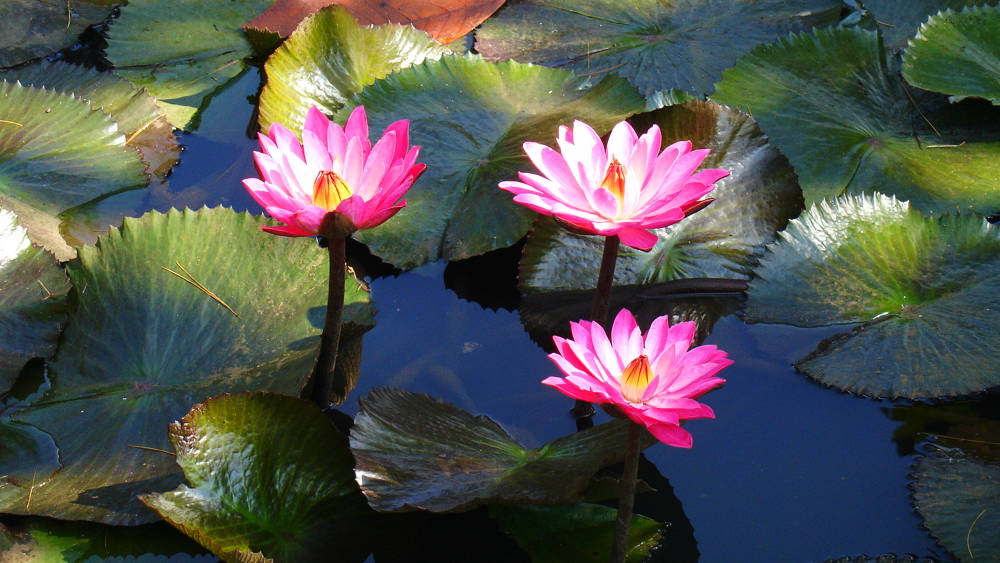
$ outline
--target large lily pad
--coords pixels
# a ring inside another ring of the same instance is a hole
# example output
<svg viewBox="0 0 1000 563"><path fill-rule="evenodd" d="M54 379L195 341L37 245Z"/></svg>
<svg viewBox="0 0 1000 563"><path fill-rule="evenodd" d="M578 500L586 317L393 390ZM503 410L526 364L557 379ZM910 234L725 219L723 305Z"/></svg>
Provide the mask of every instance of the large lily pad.
<svg viewBox="0 0 1000 563"><path fill-rule="evenodd" d="M171 124L182 129L191 129L197 126L196 113L213 93L245 71L247 66L243 59L252 54L252 47L239 26L271 6L272 0L232 0L223 2L199 0L131 0L108 30L107 58L115 65L115 71L135 84L148 90L161 102Z"/></svg>
<svg viewBox="0 0 1000 563"><path fill-rule="evenodd" d="M162 214L153 212L139 219L126 219L124 228L113 230L94 247L85 247L69 269L73 287L69 324L49 371L53 388L38 402L11 415L14 421L35 426L51 435L59 448L62 471L34 491L28 507L26 491L0 484L0 512L39 514L117 524L135 524L155 516L134 500L136 494L170 490L181 480L171 455L131 446L167 449L165 427L205 397L249 389L298 394L316 355L326 296L328 257L312 241L272 236L258 229L267 221L222 208ZM352 278L347 280L345 322L367 319L371 313L367 295ZM190 282L197 282L217 297L225 306Z"/></svg>
<svg viewBox="0 0 1000 563"><path fill-rule="evenodd" d="M600 133L608 132L615 123L644 108L644 98L624 80L612 75L598 82L574 76L571 72L509 62L493 64L474 56L450 56L404 69L364 89L338 115L343 121L354 106L365 105L373 131L380 131L395 120L410 119L410 140L421 147L420 158L429 168L406 195L407 207L381 226L358 234L357 238L368 245L373 253L401 268L411 268L436 259L459 260L513 244L527 232L535 213L513 202L509 194L497 188L499 182L517 177L517 171L533 169L522 149L523 142L530 140L554 143L558 125L571 123L574 118L586 121Z"/></svg>
<svg viewBox="0 0 1000 563"><path fill-rule="evenodd" d="M536 450L526 450L511 438L497 423L482 415L476 417L454 406L425 395L392 388L374 389L363 401L351 433L351 447L357 462L357 479L371 506L379 511L388 512L423 509L435 512L462 511L490 503L543 504L571 503L582 500L591 478L601 468L622 458L628 421L618 419L549 443Z"/></svg>
<svg viewBox="0 0 1000 563"><path fill-rule="evenodd" d="M297 398L267 393L243 393L210 399L192 409L183 419L170 426L170 438L188 483L173 491L142 497L144 502L171 523L226 561L241 561L255 553L275 563L329 561L334 554L337 561L363 561L369 553L364 543L365 515L372 515L354 479L354 462L346 440L313 404Z"/></svg>
<svg viewBox="0 0 1000 563"><path fill-rule="evenodd" d="M149 173L155 175L162 180L179 159L180 148L173 130L149 93L110 72L101 72L78 65L41 61L36 64L24 66L2 73L0 77L10 82L17 81L26 86L43 87L63 93L70 93L90 103L91 109L99 109L110 116L126 139L126 145L138 149Z"/></svg>
<svg viewBox="0 0 1000 563"><path fill-rule="evenodd" d="M70 288L69 280L52 255L32 245L27 236L27 231L17 224L13 213L0 208L0 393L8 389L26 362L33 357L48 357L54 352L59 333L66 314L66 295Z"/></svg>
<svg viewBox="0 0 1000 563"><path fill-rule="evenodd" d="M750 2L739 0L641 0L624 3L614 0L531 0L512 4L484 24L477 34L476 49L490 60L513 60L561 66L582 75L602 75L610 71L624 76L644 94L676 88L698 95L710 94L722 71L753 47L793 32L836 22L842 7L841 2L830 0L765 0Z"/></svg>
<svg viewBox="0 0 1000 563"><path fill-rule="evenodd" d="M430 58L435 59L451 51L424 33L407 26L391 24L371 27L362 27L345 7L336 5L320 10L305 19L288 39L267 61L265 68L268 79L260 98L260 125L267 132L271 123L278 122L298 133L302 128L307 110L314 105L332 115L365 86L395 71Z"/></svg>
<svg viewBox="0 0 1000 563"><path fill-rule="evenodd" d="M974 96L988 99L1000 106L1000 7L981 6L966 9L956 13L951 11L943 12L933 17L921 27L919 33L905 53L903 61L903 75L911 83L922 88L958 96Z"/></svg>
<svg viewBox="0 0 1000 563"><path fill-rule="evenodd" d="M1000 507L1000 459L983 460L969 456L959 449L936 448L918 461L912 486L914 506L924 519L924 524L935 538L961 561L988 563L1000 562Z"/></svg>
<svg viewBox="0 0 1000 563"><path fill-rule="evenodd" d="M900 49L906 46L908 40L912 39L917 34L919 26L928 20L929 16L948 9L957 10L970 6L985 5L996 5L998 0L863 0L864 7L871 13L884 36L887 45L893 49Z"/></svg>
<svg viewBox="0 0 1000 563"><path fill-rule="evenodd" d="M71 208L115 192L147 186L149 180L137 150L127 146L125 137L110 118L74 95L2 81L0 85L0 206L14 212L32 239L64 260L76 255L59 234L59 215Z"/></svg>
<svg viewBox="0 0 1000 563"><path fill-rule="evenodd" d="M490 506L490 514L498 520L502 528L513 536L521 547L531 554L533 563L562 563L568 561L583 563L603 563L609 559L617 514L617 510L600 505L588 504L539 507L504 505ZM661 538L661 531L665 524L640 516L635 516L630 524L626 562L639 563L646 560Z"/></svg>
<svg viewBox="0 0 1000 563"><path fill-rule="evenodd" d="M748 115L708 102L690 102L677 106L672 106L635 118L637 131L644 131L655 123L662 131L665 145L682 140L691 140L695 148L708 148L712 150L701 168L722 168L732 171L709 195L717 199L709 207L675 225L654 231L660 239L649 253L626 247L621 248L615 274L615 284L651 284L675 279L700 277L748 279L766 245L802 208L802 196L790 165L777 149L773 147ZM529 235L521 263L520 286L524 294L592 289L596 284L603 248L604 237L575 235L557 227L553 221L538 221Z"/></svg>
<svg viewBox="0 0 1000 563"><path fill-rule="evenodd" d="M101 22L111 14L113 7L121 3L117 0L67 0L63 2L44 2L37 0L4 0L0 5L0 67L10 67L54 52L71 45L88 25Z"/></svg>
<svg viewBox="0 0 1000 563"><path fill-rule="evenodd" d="M1000 138L964 128L955 128L940 120L935 124L940 138L924 124L886 53L879 34L857 28L832 28L791 36L774 44L759 46L724 74L712 99L750 111L771 140L786 155L795 168L808 204L846 193L869 193L876 190L907 200L925 213L972 209L989 215L1000 209Z"/></svg>
<svg viewBox="0 0 1000 563"><path fill-rule="evenodd" d="M961 395L1000 385L1000 372L982 368L1000 361L1000 321L992 313L1000 304L1000 229L975 216L950 216L927 220L907 204L879 195L846 197L813 206L782 233L781 241L770 247L747 293L746 320L814 327L842 323L863 323L849 334L832 339L795 366L823 383L854 393L883 397L929 397Z"/></svg>

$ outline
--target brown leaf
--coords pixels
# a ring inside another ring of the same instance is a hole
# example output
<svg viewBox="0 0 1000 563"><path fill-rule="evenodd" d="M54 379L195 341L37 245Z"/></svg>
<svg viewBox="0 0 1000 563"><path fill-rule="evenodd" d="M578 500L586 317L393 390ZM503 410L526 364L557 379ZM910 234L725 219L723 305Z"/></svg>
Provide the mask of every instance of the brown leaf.
<svg viewBox="0 0 1000 563"><path fill-rule="evenodd" d="M467 34L491 15L503 4L504 0L435 0L430 2L409 0L276 0L271 7L249 22L243 27L271 30L286 38L306 16L330 4L343 4L362 25L376 25L388 23L409 24L426 32L440 42L448 43Z"/></svg>

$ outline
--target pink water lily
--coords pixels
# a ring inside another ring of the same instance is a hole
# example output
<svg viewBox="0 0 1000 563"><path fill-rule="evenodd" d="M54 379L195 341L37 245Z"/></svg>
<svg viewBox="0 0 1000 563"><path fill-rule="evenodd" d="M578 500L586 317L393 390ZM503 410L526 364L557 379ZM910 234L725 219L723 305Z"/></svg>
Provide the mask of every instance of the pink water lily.
<svg viewBox="0 0 1000 563"><path fill-rule="evenodd" d="M640 138L626 121L621 122L612 129L606 149L595 131L585 123L576 120L572 129L560 126L557 141L561 153L540 143L526 142L523 148L542 175L519 172L520 181L506 181L499 184L501 188L515 194L514 200L542 214L554 217L575 232L608 236L618 235L623 244L648 252L659 238L648 230L674 224L712 201L701 199L714 188L714 183L730 173L724 169L709 169L695 172L707 155L709 150L692 150L689 141L676 142L660 152L662 139L660 129L655 124Z"/></svg>
<svg viewBox="0 0 1000 563"><path fill-rule="evenodd" d="M244 186L269 215L287 226L263 227L267 232L287 236L346 236L356 230L372 228L387 220L406 205L402 197L427 166L416 162L420 147L409 147L408 121L402 120L389 125L373 148L369 139L368 124L363 105L354 109L344 127L332 122L316 107L309 108L303 129L301 145L292 132L279 123L272 124L267 135L259 135L262 152L253 153L261 179L249 178L244 180Z"/></svg>
<svg viewBox="0 0 1000 563"><path fill-rule="evenodd" d="M717 376L718 372L732 363L724 352L709 344L689 349L695 334L695 322L682 322L670 327L667 316L657 317L644 337L631 313L623 309L614 320L610 337L600 325L587 321L571 323L572 339L554 338L558 353L548 355L564 373L566 377L549 377L542 382L575 399L612 406L634 422L644 425L660 441L676 447L692 447L692 436L679 426L682 420L714 417L713 409L694 400L726 382Z"/></svg>

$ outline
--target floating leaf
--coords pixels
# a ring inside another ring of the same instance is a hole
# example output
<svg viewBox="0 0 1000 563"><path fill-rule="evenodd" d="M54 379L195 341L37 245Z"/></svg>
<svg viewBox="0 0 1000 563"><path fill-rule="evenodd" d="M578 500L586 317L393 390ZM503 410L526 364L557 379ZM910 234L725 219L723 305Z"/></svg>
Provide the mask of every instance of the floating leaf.
<svg viewBox="0 0 1000 563"><path fill-rule="evenodd" d="M247 67L243 59L252 53L252 46L239 26L269 7L273 0L235 0L222 2L195 0L131 0L109 27L106 54L115 67L115 72L149 91L160 101L171 124L182 129L191 129L197 126L197 113L211 95L244 72Z"/></svg>
<svg viewBox="0 0 1000 563"><path fill-rule="evenodd" d="M421 62L427 57L435 59L450 51L425 34L407 26L391 25L363 28L343 6L330 6L305 19L296 31L266 62L265 69L268 79L260 97L260 125L265 132L277 121L297 133L302 129L308 109L314 105L332 115L365 86L402 68Z"/></svg>
<svg viewBox="0 0 1000 563"><path fill-rule="evenodd" d="M421 509L437 512L461 511L492 503L551 504L574 502L582 499L592 476L598 469L621 459L628 421L617 420L550 442L536 450L525 450L496 423L485 416L476 416L426 395L390 388L374 389L363 401L351 433L351 447L357 462L357 478L371 506L379 511L388 512Z"/></svg>
<svg viewBox="0 0 1000 563"><path fill-rule="evenodd" d="M701 277L746 279L750 276L765 245L774 240L775 233L802 210L802 201L795 175L786 159L775 149L748 115L709 102L689 102L679 106L672 106L635 118L637 131L644 132L654 123L662 130L665 145L682 140L691 140L695 148L708 148L712 151L702 164L702 168L722 168L732 171L709 195L717 199L707 208L673 226L654 230L660 240L649 253L626 247L620 250L615 276L615 284L649 284L682 278ZM520 287L523 293L592 289L596 283L603 249L604 237L575 235L557 227L553 221L539 221L529 235L521 263Z"/></svg>
<svg viewBox="0 0 1000 563"><path fill-rule="evenodd" d="M981 563L1000 563L1000 534L996 533L1000 526L1000 459L981 460L968 456L960 449L936 448L927 455L918 460L912 486L914 506L924 519L924 525L939 542L960 560Z"/></svg>
<svg viewBox="0 0 1000 563"><path fill-rule="evenodd" d="M965 7L981 5L997 5L997 0L864 0L863 5L872 15L885 39L886 45L895 50L905 47L908 41L916 35L920 25L927 21L928 17L946 9L959 10Z"/></svg>
<svg viewBox="0 0 1000 563"><path fill-rule="evenodd" d="M133 446L163 450L168 447L164 428L206 397L243 390L272 390L289 394L299 393L315 359L327 292L328 257L312 241L278 237L260 231L259 226L270 223L244 213L221 208L160 214L153 212L140 219L126 219L123 229L114 229L95 246L82 248L80 259L69 265L74 288L69 324L49 370L53 387L40 401L11 415L14 421L32 425L54 436L64 468L35 492L28 507L27 492L0 484L0 512L29 513L130 525L148 520L154 515L136 502L134 495L173 489L180 480L172 455ZM345 321L362 323L372 314L367 295L353 279L347 279Z"/></svg>
<svg viewBox="0 0 1000 563"><path fill-rule="evenodd" d="M115 527L85 522L72 522L38 518L30 518L10 530L15 540L10 552L0 553L0 561L7 563L37 562L52 563L114 563L123 562L146 563L208 563L219 561L214 556L203 554L203 548L164 522L134 527ZM15 552L19 557L11 558Z"/></svg>
<svg viewBox="0 0 1000 563"><path fill-rule="evenodd" d="M746 316L748 322L784 323L799 326L822 326L841 323L864 323L851 332L826 342L814 353L795 366L823 383L850 392L880 397L932 397L961 395L1000 385L998 373L981 367L1000 360L1000 321L989 312L1000 305L1000 229L975 216L948 216L938 219L926 219L908 205L884 196L849 196L815 205L791 223L759 267L747 293Z"/></svg>
<svg viewBox="0 0 1000 563"><path fill-rule="evenodd" d="M50 356L55 350L57 339L66 315L66 295L70 288L69 280L59 268L52 255L32 245L28 239L26 230L18 226L13 213L0 208L0 391L7 391L29 358Z"/></svg>
<svg viewBox="0 0 1000 563"><path fill-rule="evenodd" d="M346 7L362 25L378 25L390 23L413 27L427 33L442 43L449 43L468 34L490 16L503 4L503 0L436 0L432 2L414 2L407 0L279 0L244 27L272 30L285 37L289 36L304 18L324 7L335 3Z"/></svg>
<svg viewBox="0 0 1000 563"><path fill-rule="evenodd" d="M503 529L514 536L520 546L531 554L533 563L562 563L567 561L602 563L609 560L617 514L615 509L593 504L577 504L541 507L496 505L490 507L490 514L497 519ZM630 524L626 562L639 563L646 560L661 538L662 523L640 516L635 516Z"/></svg>
<svg viewBox="0 0 1000 563"><path fill-rule="evenodd" d="M398 119L410 119L410 140L421 147L420 158L429 168L406 194L407 206L391 221L356 236L378 256L404 269L439 259L458 260L514 244L527 230L535 213L513 202L509 194L496 187L500 181L516 178L517 171L531 169L522 147L524 141L554 139L558 126L579 119L587 122L600 133L608 132L615 123L644 107L644 100L625 80L609 76L595 85L566 71L509 62L493 64L474 56L451 56L409 67L365 88L338 114L343 122L354 105L365 105L373 130L379 131Z"/></svg>
<svg viewBox="0 0 1000 563"><path fill-rule="evenodd" d="M564 67L582 75L602 75L610 71L624 76L646 96L661 90L677 88L696 95L710 94L721 73L754 46L800 30L835 23L843 5L834 0L802 0L790 3L784 0L762 0L751 2L740 0L678 0L667 2L660 0L636 0L626 3L610 0L529 0L511 4L481 27L476 36L476 50L490 60L513 60Z"/></svg>
<svg viewBox="0 0 1000 563"><path fill-rule="evenodd" d="M36 64L25 66L2 73L0 77L10 82L17 81L26 86L43 87L66 94L72 93L76 97L88 101L92 109L99 109L110 116L126 139L126 145L138 149L147 167L147 172L155 175L162 180L179 159L180 148L173 130L151 96L124 79L108 72L101 72L78 65L41 61Z"/></svg>
<svg viewBox="0 0 1000 563"><path fill-rule="evenodd" d="M58 232L59 215L69 209L119 191L145 187L149 181L137 151L125 145L126 140L113 121L103 112L93 110L88 103L73 96L3 81L0 85L0 206L14 212L32 240L55 253L58 259L66 260L75 255L75 250L69 247Z"/></svg>
<svg viewBox="0 0 1000 563"><path fill-rule="evenodd" d="M50 54L72 44L88 25L103 22L120 2L116 0L67 0L59 2L45 2L37 0L4 0L0 5L0 67L11 67L29 60Z"/></svg>
<svg viewBox="0 0 1000 563"><path fill-rule="evenodd" d="M142 501L167 520L226 561L242 561L244 557L257 552L274 563L328 561L333 553L338 561L364 561L368 554L363 526L369 511L354 479L354 463L346 440L313 404L297 398L265 393L245 393L218 397L195 406L183 419L170 426L170 438L177 453L177 461L191 486L182 485L169 493L145 495Z"/></svg>
<svg viewBox="0 0 1000 563"><path fill-rule="evenodd" d="M911 83L921 88L959 96L974 96L988 99L1000 106L1000 7L993 8L981 6L967 9L957 13L950 11L943 12L933 17L921 27L919 33L905 53L903 60L903 75Z"/></svg>
<svg viewBox="0 0 1000 563"><path fill-rule="evenodd" d="M836 559L828 559L823 563L939 563L938 559L925 557L919 558L908 555L898 556L894 554L884 554L873 557L862 556L852 557L847 556Z"/></svg>
<svg viewBox="0 0 1000 563"><path fill-rule="evenodd" d="M778 148L788 157L798 175L807 204L843 194L869 193L875 190L902 198L926 213L974 209L987 215L1000 209L1000 137L983 140L983 132L953 127L941 120L936 124L940 139L925 128L923 119L913 109L910 95L892 67L878 34L857 28L831 28L793 36L755 49L724 74L713 100L749 111ZM923 140L914 136L914 130L923 136Z"/></svg>

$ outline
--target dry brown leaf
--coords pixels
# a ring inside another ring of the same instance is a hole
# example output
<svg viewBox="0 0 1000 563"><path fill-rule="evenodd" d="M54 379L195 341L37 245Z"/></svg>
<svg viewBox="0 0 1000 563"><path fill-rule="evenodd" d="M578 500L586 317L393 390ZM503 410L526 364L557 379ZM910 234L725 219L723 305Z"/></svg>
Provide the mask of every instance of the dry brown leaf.
<svg viewBox="0 0 1000 563"><path fill-rule="evenodd" d="M467 34L491 15L503 4L504 0L441 0L425 1L403 0L277 0L270 8L243 26L245 27L271 30L286 38L306 16L330 4L343 4L362 25L376 25L388 23L409 24L426 32L442 43L448 43Z"/></svg>

